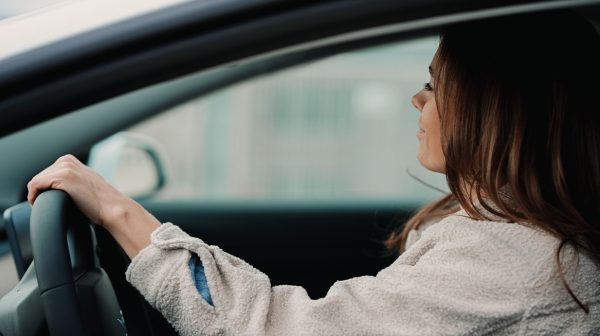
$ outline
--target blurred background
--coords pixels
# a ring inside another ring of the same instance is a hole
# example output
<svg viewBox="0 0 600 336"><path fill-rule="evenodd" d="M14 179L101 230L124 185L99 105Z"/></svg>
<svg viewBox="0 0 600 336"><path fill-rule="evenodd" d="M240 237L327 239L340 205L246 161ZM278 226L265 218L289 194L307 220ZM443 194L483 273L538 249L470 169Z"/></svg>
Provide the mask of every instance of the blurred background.
<svg viewBox="0 0 600 336"><path fill-rule="evenodd" d="M169 181L156 197L172 199L299 201L343 201L394 202L404 206L408 203L418 205L440 196L440 192L421 183L412 175L445 190L444 175L432 173L421 167L416 157L418 145L417 135L419 112L411 105L411 97L430 79L427 69L438 42L438 37L430 37L345 53L257 78L191 101L130 128L127 133L142 136L161 150ZM109 179L124 192L148 177L137 153L124 151Z"/></svg>
<svg viewBox="0 0 600 336"><path fill-rule="evenodd" d="M418 113L411 105L410 98L428 79L427 67L437 46L437 36L346 53L248 81L207 96L193 100L126 130L128 134L146 138L161 154L167 181L166 185L153 197L177 199L196 198L215 200L314 200L385 200L419 204L438 196L439 192L420 183L413 175L441 189L445 189L444 176L425 171L416 160L418 144L416 137ZM134 195L136 186L153 177L137 151L122 150L113 154L110 167L98 160L92 165L121 190ZM66 1L46 0L5 0L0 3L0 18L6 18Z"/></svg>
<svg viewBox="0 0 600 336"><path fill-rule="evenodd" d="M0 19L2 19L17 15L48 6L64 1L65 0L2 0L0 3Z"/></svg>

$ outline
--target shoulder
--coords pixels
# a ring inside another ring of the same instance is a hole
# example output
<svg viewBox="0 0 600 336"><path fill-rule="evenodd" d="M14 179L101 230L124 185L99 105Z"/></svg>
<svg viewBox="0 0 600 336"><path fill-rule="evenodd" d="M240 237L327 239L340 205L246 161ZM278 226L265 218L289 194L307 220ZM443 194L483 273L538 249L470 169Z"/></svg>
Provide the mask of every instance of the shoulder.
<svg viewBox="0 0 600 336"><path fill-rule="evenodd" d="M534 304L574 303L563 286L557 269L556 256L560 240L549 233L528 224L493 221L476 220L471 218L462 210L430 226L421 232L420 237L396 262L427 266L437 272L442 269L449 278L467 282L475 289L494 291L502 290L514 294L515 299L520 298ZM561 254L562 266L571 287L588 300L597 300L600 293L600 269L583 253L576 254L573 248L568 248Z"/></svg>
<svg viewBox="0 0 600 336"><path fill-rule="evenodd" d="M395 265L410 265L428 269L435 274L443 272L449 280L466 281L476 287L513 289L519 293L527 283L535 282L534 278L554 270L553 253L560 243L557 239L536 229L516 223L474 220L463 211L459 211L424 229L420 234L420 238L397 259Z"/></svg>
<svg viewBox="0 0 600 336"><path fill-rule="evenodd" d="M459 242L461 246L469 246L475 249L480 248L490 251L514 254L519 255L522 260L533 253L532 258L540 257L536 254L544 254L556 248L560 242L557 238L539 228L526 223L517 223L498 220L477 220L470 217L465 211L461 210L445 218L425 229L422 233L422 238L435 240L441 244Z"/></svg>
<svg viewBox="0 0 600 336"><path fill-rule="evenodd" d="M422 233L423 243L428 240L436 242L432 248L438 257L455 258L468 261L472 263L491 266L496 269L509 268L514 271L520 268L523 269L523 277L535 271L553 271L553 260L560 241L555 237L540 229L527 224L499 221L477 220L469 217L465 211L460 211L445 218L428 228Z"/></svg>

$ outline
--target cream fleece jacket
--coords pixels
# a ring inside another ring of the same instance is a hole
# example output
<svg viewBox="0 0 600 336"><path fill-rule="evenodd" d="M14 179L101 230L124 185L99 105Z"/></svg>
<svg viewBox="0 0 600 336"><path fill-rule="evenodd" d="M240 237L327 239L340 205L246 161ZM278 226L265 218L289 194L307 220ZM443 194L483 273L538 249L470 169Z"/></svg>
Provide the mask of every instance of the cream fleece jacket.
<svg viewBox="0 0 600 336"><path fill-rule="evenodd" d="M242 260L185 233L175 225L165 223L151 234L151 243L134 258L126 273L127 280L140 291L150 304L159 310L181 335L492 335L600 335L600 269L587 256L580 254L578 260L572 249L567 248L563 256L563 268L573 292L591 308L587 315L576 305L562 285L555 267L554 255L559 241L541 230L519 224L496 221L478 221L470 219L463 210L426 228L405 252L391 265L374 276L364 276L336 282L322 299L312 300L300 286L272 286L267 276ZM192 253L197 254L203 264L214 306L210 306L196 290L188 264Z"/></svg>

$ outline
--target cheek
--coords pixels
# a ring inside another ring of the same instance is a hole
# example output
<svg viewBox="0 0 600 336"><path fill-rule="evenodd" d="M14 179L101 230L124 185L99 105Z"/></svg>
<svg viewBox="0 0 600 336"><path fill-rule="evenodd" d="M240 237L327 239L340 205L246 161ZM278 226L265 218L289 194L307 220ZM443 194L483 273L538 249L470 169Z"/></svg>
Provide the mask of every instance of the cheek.
<svg viewBox="0 0 600 336"><path fill-rule="evenodd" d="M421 118L421 122L424 129L426 131L429 133L439 133L440 124L439 120L439 116L434 102L429 102L424 108L422 112Z"/></svg>
<svg viewBox="0 0 600 336"><path fill-rule="evenodd" d="M429 107L423 109L421 117L421 125L425 132L420 140L421 140L421 146L419 152L419 159L424 166L430 170L443 173L445 164L445 160L441 145L441 135L439 115L438 114L437 109Z"/></svg>

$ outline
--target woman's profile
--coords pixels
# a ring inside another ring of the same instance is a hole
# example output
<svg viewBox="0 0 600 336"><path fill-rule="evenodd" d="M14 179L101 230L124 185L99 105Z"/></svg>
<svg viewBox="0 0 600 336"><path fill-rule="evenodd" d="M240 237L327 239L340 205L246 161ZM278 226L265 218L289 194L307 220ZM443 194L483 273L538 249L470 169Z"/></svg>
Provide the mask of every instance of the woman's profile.
<svg viewBox="0 0 600 336"><path fill-rule="evenodd" d="M411 101L420 117L415 129L419 138L418 159L425 168L446 175L450 194L418 211L399 231L392 233L385 243L391 251L400 252L394 263L374 276L364 276L336 282L324 297L313 301L300 286L271 286L268 276L240 259L187 234L171 223L163 224L134 201L119 192L71 155L63 156L29 182L28 202L33 203L41 191L51 188L65 190L89 218L108 230L133 260L126 273L127 280L183 335L503 335L600 334L600 109L596 98L600 90L600 38L590 22L571 12L556 11L537 14L526 14L450 25L442 29L439 47L430 64L430 79Z"/></svg>

